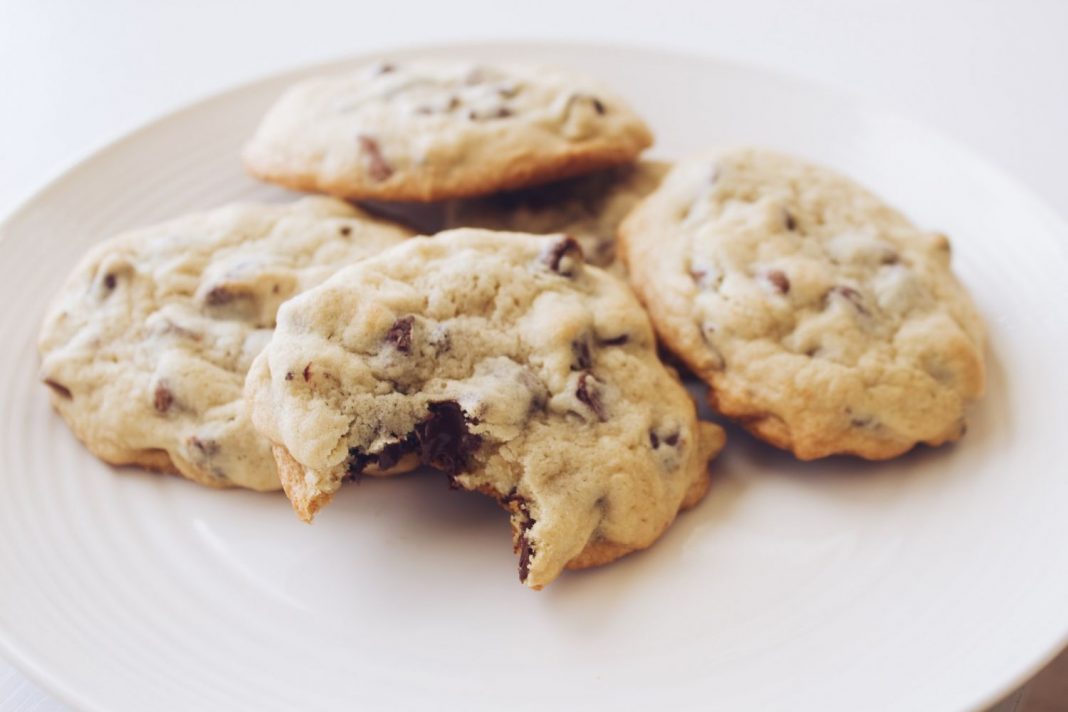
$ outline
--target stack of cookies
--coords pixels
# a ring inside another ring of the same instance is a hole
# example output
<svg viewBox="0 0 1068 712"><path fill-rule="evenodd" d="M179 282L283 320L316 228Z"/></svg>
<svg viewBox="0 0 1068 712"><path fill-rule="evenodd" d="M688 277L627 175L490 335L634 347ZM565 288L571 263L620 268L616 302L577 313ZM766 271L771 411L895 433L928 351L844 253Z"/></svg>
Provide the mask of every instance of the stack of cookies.
<svg viewBox="0 0 1068 712"><path fill-rule="evenodd" d="M849 179L790 156L746 147L697 154L671 165L638 159L653 137L643 121L614 93L576 74L527 66L431 62L379 63L296 85L271 108L244 151L252 175L293 189L326 194L285 204L235 204L125 234L98 245L75 269L45 319L40 338L42 373L55 407L90 450L106 462L172 472L209 486L285 491L299 516L309 522L345 481L430 467L444 473L452 487L489 494L509 512L521 582L538 590L566 569L599 565L653 544L681 510L699 502L709 487L709 460L725 446L722 428L702 421L676 370L661 361L658 343L706 385L711 406L765 441L807 460L842 453L878 460L961 437L966 407L983 392L983 324L950 268L948 240L923 231Z"/></svg>

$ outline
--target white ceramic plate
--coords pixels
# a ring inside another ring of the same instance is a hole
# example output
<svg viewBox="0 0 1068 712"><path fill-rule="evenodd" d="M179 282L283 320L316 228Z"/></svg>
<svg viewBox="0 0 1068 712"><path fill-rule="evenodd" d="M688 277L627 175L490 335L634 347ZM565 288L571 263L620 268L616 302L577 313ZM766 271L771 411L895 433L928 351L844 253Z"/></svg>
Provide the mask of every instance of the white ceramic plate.
<svg viewBox="0 0 1068 712"><path fill-rule="evenodd" d="M0 257L0 637L4 653L53 693L75 706L96 709L455 709L700 707L706 709L951 710L992 704L1053 655L1068 634L1068 483L1063 455L1066 387L1065 226L1013 182L952 142L911 123L801 82L704 58L606 47L509 43L394 53L541 61L584 69L615 85L649 119L659 138L656 154L669 157L716 143L754 143L789 149L838 167L876 189L920 223L954 236L956 266L990 324L989 394L972 414L969 433L958 446L923 450L881 466L846 460L799 464L733 430L708 499L681 519L652 550L598 570L568 574L541 593L518 584L505 515L486 498L449 492L440 476L417 476L347 487L311 528L299 523L282 496L210 491L176 478L111 469L90 457L51 410L36 376L35 333L47 300L86 247L120 230L236 199L289 197L243 176L238 149L269 101L305 70L240 88L169 116L111 145L57 180L3 224Z"/></svg>

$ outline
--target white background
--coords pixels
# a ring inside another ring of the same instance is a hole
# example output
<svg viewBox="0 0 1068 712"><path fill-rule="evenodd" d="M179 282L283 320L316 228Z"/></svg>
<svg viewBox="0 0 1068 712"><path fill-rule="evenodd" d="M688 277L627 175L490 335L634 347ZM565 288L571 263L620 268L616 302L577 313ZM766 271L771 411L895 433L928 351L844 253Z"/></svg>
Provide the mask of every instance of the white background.
<svg viewBox="0 0 1068 712"><path fill-rule="evenodd" d="M1037 0L1018 2L983 0L881 0L863 3L832 0L667 1L583 3L576 0L537 0L511 4L500 0L441 0L419 3L382 0L371 2L308 0L246 3L194 0L165 5L144 0L0 0L0 215L7 213L72 163L108 141L169 110L241 82L279 70L376 48L467 39L540 38L640 44L716 55L805 77L858 94L893 111L925 122L958 139L1020 179L1064 216L1068 209L1068 2ZM63 709L0 660L0 712ZM1041 711L1067 708L1042 704L1058 685L1068 696L1063 674L1046 674L1034 687L1006 702L1002 710Z"/></svg>

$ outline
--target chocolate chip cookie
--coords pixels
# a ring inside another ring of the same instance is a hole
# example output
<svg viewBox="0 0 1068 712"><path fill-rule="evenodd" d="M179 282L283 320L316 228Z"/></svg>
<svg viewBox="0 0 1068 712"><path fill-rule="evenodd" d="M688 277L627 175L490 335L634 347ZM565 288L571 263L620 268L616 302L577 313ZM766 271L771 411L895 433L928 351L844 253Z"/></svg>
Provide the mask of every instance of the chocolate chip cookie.
<svg viewBox="0 0 1068 712"><path fill-rule="evenodd" d="M666 345L709 385L711 405L761 438L806 460L843 452L871 459L892 458L920 443L937 445L962 436L966 406L981 395L984 387L983 324L969 297L950 269L950 244L944 235L923 231L855 182L824 168L768 150L724 150L681 162L621 226L621 248L632 282Z"/></svg>
<svg viewBox="0 0 1068 712"><path fill-rule="evenodd" d="M539 234L565 233L575 238L582 248L587 263L618 273L622 272L621 265L616 259L616 234L619 224L640 200L655 189L669 169L669 164L656 161L641 161L630 164L533 188L496 194L488 197L450 202L445 210L445 223L448 228L474 227Z"/></svg>
<svg viewBox="0 0 1068 712"><path fill-rule="evenodd" d="M251 368L245 387L255 426L273 442L283 484L299 515L309 521L345 480L373 465L386 469L413 457L444 472L455 486L491 495L510 512L521 581L540 589L565 569L598 565L652 544L673 521L679 509L697 503L708 487L707 462L723 445L722 429L697 420L694 403L675 375L658 361L652 327L635 297L620 279L584 263L580 247L572 238L461 229L413 240L341 271L321 286L296 297L279 310L276 333Z"/></svg>
<svg viewBox="0 0 1068 712"><path fill-rule="evenodd" d="M319 191L350 199L401 201L428 201L480 195L542 183L633 161L653 140L647 127L617 96L591 80L557 70L519 65L490 66L459 62L412 61L375 63L341 75L315 78L294 86L271 108L243 153L246 166L257 177L299 190Z"/></svg>
<svg viewBox="0 0 1068 712"><path fill-rule="evenodd" d="M239 486L259 490L279 489L280 483L268 442L253 430L242 395L247 368L271 336L278 306L292 295L323 281L339 268L401 242L410 235L406 230L372 218L344 203L326 198L310 198L288 205L233 205L127 233L98 245L76 267L47 314L39 338L42 379L50 387L52 403L93 454L111 464L133 464L176 473L209 486Z"/></svg>

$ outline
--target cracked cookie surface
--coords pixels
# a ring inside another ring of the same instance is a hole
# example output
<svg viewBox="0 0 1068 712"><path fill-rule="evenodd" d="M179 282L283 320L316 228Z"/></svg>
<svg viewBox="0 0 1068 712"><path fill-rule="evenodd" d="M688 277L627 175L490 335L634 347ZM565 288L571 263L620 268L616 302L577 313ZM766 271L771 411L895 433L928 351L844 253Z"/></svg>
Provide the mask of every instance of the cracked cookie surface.
<svg viewBox="0 0 1068 712"><path fill-rule="evenodd" d="M377 62L340 75L314 78L291 87L269 111L243 152L247 169L256 176L294 189L317 191L352 199L399 201L428 201L481 195L528 186L630 162L653 141L648 128L620 98L590 79L558 70L521 65L490 66L464 62Z"/></svg>
<svg viewBox="0 0 1068 712"><path fill-rule="evenodd" d="M279 489L280 483L268 442L254 431L241 394L247 369L271 335L278 306L294 294L319 283L341 267L401 242L411 233L333 199L311 197L288 205L236 204L126 233L94 247L73 271L48 312L39 337L42 379L50 386L52 403L93 454L112 464L133 464L176 473L209 486L239 486L259 490Z"/></svg>
<svg viewBox="0 0 1068 712"><path fill-rule="evenodd" d="M275 336L253 365L245 386L255 426L274 443L284 486L298 513L308 521L346 479L371 464L390 468L408 458L442 469L456 486L492 496L510 512L521 580L538 589L556 578L563 568L598 565L654 543L683 507L696 503L708 488L707 460L724 444L721 428L697 421L695 405L676 376L658 361L650 322L628 287L615 276L584 264L576 242L564 236L542 236L464 229L413 240L345 270L281 307Z"/></svg>
<svg viewBox="0 0 1068 712"><path fill-rule="evenodd" d="M806 460L842 452L876 460L897 456L920 442L937 445L963 435L965 407L981 395L984 387L983 324L966 291L951 272L948 238L916 228L906 218L850 179L796 158L766 150L734 148L679 162L658 189L635 209L621 227L620 247L632 281L665 344L710 386L710 404L763 439Z"/></svg>

